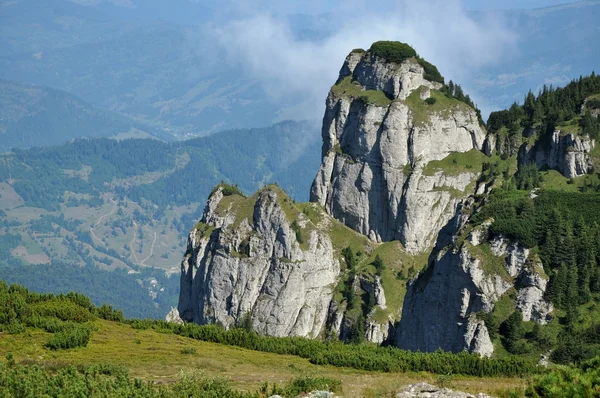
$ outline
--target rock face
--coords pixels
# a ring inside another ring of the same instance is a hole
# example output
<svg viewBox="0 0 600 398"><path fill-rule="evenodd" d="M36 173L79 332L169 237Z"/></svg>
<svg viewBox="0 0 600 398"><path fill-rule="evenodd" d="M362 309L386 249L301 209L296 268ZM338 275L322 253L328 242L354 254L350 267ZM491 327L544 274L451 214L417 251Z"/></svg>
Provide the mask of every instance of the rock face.
<svg viewBox="0 0 600 398"><path fill-rule="evenodd" d="M477 319L474 314L483 310L491 311L496 300L510 288L510 284L498 276L487 277L481 266L481 261L470 253L464 246L462 249L441 254L423 274L409 283L403 306L402 317L396 335L396 345L405 349L431 352L441 348L446 351L458 352L466 350L489 357L493 352L493 346L483 321Z"/></svg>
<svg viewBox="0 0 600 398"><path fill-rule="evenodd" d="M322 164L311 189L311 201L321 203L328 213L351 228L377 242L399 239L411 255L422 252L432 245L438 233L454 215L458 204L473 192L476 173L465 172L454 175L432 172L425 168L429 162L444 159L451 153L482 149L485 135L479 125L475 111L465 104L457 101L438 113L421 99L442 85L424 79L424 69L410 58L399 65L373 57L368 53L350 53L340 72L340 78L328 96L322 130L323 142ZM384 100L372 102L361 97L360 93L372 93L377 89ZM344 83L359 91L356 95L339 89Z"/></svg>
<svg viewBox="0 0 600 398"><path fill-rule="evenodd" d="M340 269L338 261L334 258L331 240L302 217L302 212L297 222L306 236L306 247L301 247L281 205L281 200L289 200L281 190L270 187L264 189L252 198L243 199L239 196L224 197L222 187L212 194L207 205L200 226L190 232L187 252L182 264L181 289L179 304L179 311L183 320L200 324L217 323L229 327L241 321L249 313L254 330L263 335L317 337L323 331L333 292ZM242 219L243 208L252 215Z"/></svg>
<svg viewBox="0 0 600 398"><path fill-rule="evenodd" d="M167 314L165 319L166 321L171 323L182 324L184 323L182 319L180 318L179 313L177 309L173 307L171 307L171 309L168 314Z"/></svg>
<svg viewBox="0 0 600 398"><path fill-rule="evenodd" d="M540 324L545 324L551 320L552 304L544 298L548 282L548 278L544 272L543 267L539 259L529 259L529 249L523 248L519 243L511 242L503 237L498 237L491 241L491 250L493 255L505 258L507 271L511 277L515 278L517 291L516 308L522 312L524 321L533 321Z"/></svg>
<svg viewBox="0 0 600 398"><path fill-rule="evenodd" d="M547 284L547 279L538 260L529 259L529 250L500 236L489 243L482 243L481 234L490 226L487 222L470 234L474 245L465 242L460 248L455 247L448 251L440 253L433 263L416 280L410 281L404 303L402 316L396 335L396 343L399 347L412 350L431 351L441 348L447 351L459 352L465 350L487 356L493 354L493 346L484 322L475 316L480 311L491 312L496 302L513 287L517 290L516 306L523 314L523 320L545 324L551 319L552 305L543 298ZM504 259L503 269L494 269L494 259L480 255L475 247L480 244L489 244L492 255Z"/></svg>
<svg viewBox="0 0 600 398"><path fill-rule="evenodd" d="M571 134L564 134L560 131L554 131L550 144L546 147L539 145L531 148L528 144L524 144L519 151L519 163L524 164L535 163L538 168L546 167L557 170L567 178L577 177L592 172L593 168L593 163L590 156L591 151L595 145L595 141L586 137L582 137Z"/></svg>

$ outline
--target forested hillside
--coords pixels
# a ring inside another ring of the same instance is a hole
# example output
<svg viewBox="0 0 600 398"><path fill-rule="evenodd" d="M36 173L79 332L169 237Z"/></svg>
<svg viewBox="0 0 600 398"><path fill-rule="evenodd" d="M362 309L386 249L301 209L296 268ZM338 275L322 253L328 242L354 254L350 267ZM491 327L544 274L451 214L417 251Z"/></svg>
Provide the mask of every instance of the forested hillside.
<svg viewBox="0 0 600 398"><path fill-rule="evenodd" d="M200 217L206 199L212 188L221 181L239 182L242 190L249 192L269 182L277 181L298 199L305 199L318 163L319 150L317 128L308 122L289 122L262 129L239 130L177 143L169 143L148 139L81 139L61 146L18 150L0 156L0 229L4 236L0 245L0 276L10 282L18 282L36 290L62 292L74 290L88 294L95 303L108 302L123 308L126 315L140 317L162 317L177 302L180 256L188 232ZM108 274L103 270L121 270ZM53 269L51 276L41 277Z"/></svg>
<svg viewBox="0 0 600 398"><path fill-rule="evenodd" d="M0 80L0 153L5 152L13 148L25 148L61 144L77 138L112 137L124 138L129 137L151 137L169 140L171 136L162 129L149 126L123 116L117 113L98 108L64 91L41 86L30 85Z"/></svg>

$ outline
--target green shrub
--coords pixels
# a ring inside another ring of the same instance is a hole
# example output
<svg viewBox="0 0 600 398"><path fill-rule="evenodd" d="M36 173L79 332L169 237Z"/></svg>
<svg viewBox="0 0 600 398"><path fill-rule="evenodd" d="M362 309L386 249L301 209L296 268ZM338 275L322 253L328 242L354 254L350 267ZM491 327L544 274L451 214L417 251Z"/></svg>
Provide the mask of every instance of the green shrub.
<svg viewBox="0 0 600 398"><path fill-rule="evenodd" d="M429 105L434 105L436 102L437 101L436 98L432 97L430 97L425 100L425 102Z"/></svg>
<svg viewBox="0 0 600 398"><path fill-rule="evenodd" d="M49 340L46 345L49 349L54 350L76 348L76 347L87 346L94 328L90 325L84 324L74 324L62 331L54 334Z"/></svg>
<svg viewBox="0 0 600 398"><path fill-rule="evenodd" d="M296 239L299 244L303 244L304 243L304 239L302 233L301 228L297 221L298 220L294 220L291 225L291 229L294 231Z"/></svg>
<svg viewBox="0 0 600 398"><path fill-rule="evenodd" d="M196 348L190 347L186 347L181 350L181 354L188 355L195 355L197 351Z"/></svg>
<svg viewBox="0 0 600 398"><path fill-rule="evenodd" d="M444 84L444 78L438 70L436 66L428 62L421 57L417 56L417 60L420 65L424 68L424 78L430 81L439 83Z"/></svg>
<svg viewBox="0 0 600 398"><path fill-rule="evenodd" d="M224 183L220 183L220 184L215 187L214 187L209 196L212 196L220 187L222 190L222 194L225 196L239 195L240 196L245 197L245 196L236 184L232 185Z"/></svg>
<svg viewBox="0 0 600 398"><path fill-rule="evenodd" d="M113 309L112 305L102 304L102 306L97 309L97 313L100 318L107 320L121 323L125 321L124 315L122 310Z"/></svg>
<svg viewBox="0 0 600 398"><path fill-rule="evenodd" d="M410 58L418 56L416 52L410 45L396 41L379 41L374 43L373 43L369 50L370 53L375 56L383 59L388 62L401 63Z"/></svg>

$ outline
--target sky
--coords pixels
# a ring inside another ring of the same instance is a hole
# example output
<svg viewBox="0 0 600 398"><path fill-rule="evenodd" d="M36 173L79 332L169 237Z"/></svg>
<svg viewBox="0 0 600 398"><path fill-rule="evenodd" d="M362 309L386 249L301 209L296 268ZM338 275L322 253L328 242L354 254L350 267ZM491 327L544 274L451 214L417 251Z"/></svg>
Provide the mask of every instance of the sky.
<svg viewBox="0 0 600 398"><path fill-rule="evenodd" d="M465 3L465 8L475 10L486 10L509 9L529 9L540 8L563 4L575 2L574 1L564 0L467 0Z"/></svg>
<svg viewBox="0 0 600 398"><path fill-rule="evenodd" d="M347 0L342 7L331 11L332 2L312 0L273 3L266 1L238 2L234 0L229 3L230 8L220 10L227 18L216 18L214 22L202 27L201 37L211 37L204 42L217 47L217 52L231 63L239 64L247 78L260 81L270 97L277 101L293 95L305 99L303 105L294 110L309 118L320 118L328 90L336 80L346 55L354 48L367 48L374 42L380 40L397 40L411 44L421 56L438 66L443 75L455 81L468 82L470 77L480 69L515 51L518 37L513 29L508 28L499 17L478 16L475 20L465 9L466 4L459 0L379 0L375 8L372 1L360 0ZM314 37L297 35L296 29L282 14L320 14L332 12L324 22L329 32ZM480 107L485 111L486 104L480 103ZM299 115L284 115L291 118ZM462 84L468 90L469 84ZM206 53L216 53L208 49ZM496 1L488 3L501 4Z"/></svg>

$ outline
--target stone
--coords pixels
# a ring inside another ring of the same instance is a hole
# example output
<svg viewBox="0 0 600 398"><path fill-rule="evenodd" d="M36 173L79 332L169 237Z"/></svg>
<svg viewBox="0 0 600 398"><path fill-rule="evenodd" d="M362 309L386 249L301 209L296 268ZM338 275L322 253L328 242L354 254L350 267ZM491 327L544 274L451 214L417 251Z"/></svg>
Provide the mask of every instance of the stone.
<svg viewBox="0 0 600 398"><path fill-rule="evenodd" d="M180 317L179 312L177 308L171 307L171 309L167 315L166 316L165 320L168 322L178 324L183 324L184 322Z"/></svg>
<svg viewBox="0 0 600 398"><path fill-rule="evenodd" d="M200 324L218 323L228 328L239 322L246 314L250 314L253 328L260 334L274 336L298 336L314 338L324 331L325 323L340 269L338 260L334 258L331 239L325 234L314 227L307 238L307 248L301 248L283 210L278 202L278 195L284 195L282 191L267 187L259 192L250 222L243 220L236 225L238 215L229 208L222 209L223 196L221 187L210 196L201 222L216 229L208 236L199 236L195 229L190 233L187 253L182 263L181 290L178 308L183 320Z"/></svg>
<svg viewBox="0 0 600 398"><path fill-rule="evenodd" d="M421 253L432 247L440 230L454 217L461 202L474 193L477 173L445 174L441 172L429 173L424 171L429 162L444 159L452 153L483 149L485 134L479 125L475 110L464 104L448 109L446 113L429 113L427 122L418 121L405 99L417 89L421 93L440 88L439 83L427 81L421 66L409 60L399 65L383 61L366 54L351 53L340 72L340 79L349 76L365 90L383 90L393 101L388 105L366 104L359 99L338 95L332 90L327 99L322 131L323 143L322 163L311 189L311 201L321 204L329 214L351 228L377 242L400 240L409 254Z"/></svg>
<svg viewBox="0 0 600 398"><path fill-rule="evenodd" d="M398 398L494 398L490 396L482 393L475 395L451 390L447 388L442 388L426 383L418 383L410 385L403 391L399 392L396 396Z"/></svg>
<svg viewBox="0 0 600 398"><path fill-rule="evenodd" d="M549 146L536 145L532 147L527 144L523 144L519 151L519 164L526 164L535 163L537 167L541 169L545 167L557 170L567 178L572 178L591 173L593 170L593 164L590 153L595 146L595 140L588 137L583 137L572 134L566 134L558 130L553 133Z"/></svg>

